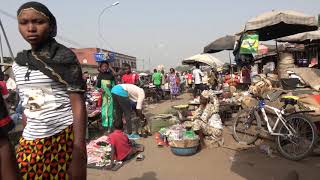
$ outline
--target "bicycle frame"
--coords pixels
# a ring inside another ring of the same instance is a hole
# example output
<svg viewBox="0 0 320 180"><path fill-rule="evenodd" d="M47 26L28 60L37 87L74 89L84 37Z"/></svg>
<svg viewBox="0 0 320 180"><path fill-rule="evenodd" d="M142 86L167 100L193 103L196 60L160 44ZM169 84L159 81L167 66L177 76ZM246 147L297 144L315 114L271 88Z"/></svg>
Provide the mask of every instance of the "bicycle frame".
<svg viewBox="0 0 320 180"><path fill-rule="evenodd" d="M258 114L257 110L260 110L262 114L263 119L267 124L267 129L270 134L276 136L293 136L294 132L293 133L294 129L293 129L286 124L286 120L283 116L284 112L284 109L281 109L281 110L271 106L267 105L266 105L264 100L259 100L259 104L255 110L255 113L254 113L258 121L262 121L261 120L259 113ZM265 108L269 109L276 113L277 117L278 117L273 127L270 125L269 120L269 119L266 113ZM287 134L275 133L276 130L280 122L281 123L285 126L285 128L288 130L289 134ZM262 128L261 123L258 123L258 127L261 128Z"/></svg>

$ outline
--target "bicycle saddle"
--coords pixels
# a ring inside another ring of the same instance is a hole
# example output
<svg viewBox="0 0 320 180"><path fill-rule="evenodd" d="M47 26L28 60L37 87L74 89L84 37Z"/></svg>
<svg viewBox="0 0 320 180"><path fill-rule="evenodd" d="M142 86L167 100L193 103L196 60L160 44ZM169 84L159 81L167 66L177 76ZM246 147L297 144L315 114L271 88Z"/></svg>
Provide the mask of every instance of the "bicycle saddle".
<svg viewBox="0 0 320 180"><path fill-rule="evenodd" d="M298 96L282 96L280 101L285 103L286 104L294 105L298 103L297 102L299 98Z"/></svg>

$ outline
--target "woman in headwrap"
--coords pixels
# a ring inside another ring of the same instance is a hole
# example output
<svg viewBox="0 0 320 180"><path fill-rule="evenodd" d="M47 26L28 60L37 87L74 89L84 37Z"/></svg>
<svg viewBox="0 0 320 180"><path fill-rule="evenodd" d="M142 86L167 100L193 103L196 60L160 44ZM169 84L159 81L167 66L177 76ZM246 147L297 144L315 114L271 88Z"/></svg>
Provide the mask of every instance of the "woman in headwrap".
<svg viewBox="0 0 320 180"><path fill-rule="evenodd" d="M102 105L101 113L102 115L102 126L106 128L107 128L108 132L110 132L112 127L113 121L113 101L111 91L112 87L115 86L115 76L114 78L115 71L110 66L108 62L102 62L99 66L99 70L100 72L97 78L97 87L102 89L103 91L102 100L103 98Z"/></svg>
<svg viewBox="0 0 320 180"><path fill-rule="evenodd" d="M82 73L80 65L74 53L66 47L56 42L54 38L57 32L57 24L55 18L45 5L37 2L27 2L21 6L17 12L18 24L19 30L22 36L31 46L31 50L25 50L17 54L13 67L19 93L24 109L23 121L26 122L16 153L17 160L20 174L23 179L67 179L70 177L73 179L86 179L86 151L85 136L87 122L86 121L86 110L83 96L85 84L82 78Z"/></svg>
<svg viewBox="0 0 320 180"><path fill-rule="evenodd" d="M222 139L222 134L223 128L221 120L219 114L219 103L218 99L212 90L206 90L201 93L200 100L200 106L195 112L195 116L191 119L193 120L192 124L192 128L199 136L203 144L205 139L212 141L213 143L218 142Z"/></svg>

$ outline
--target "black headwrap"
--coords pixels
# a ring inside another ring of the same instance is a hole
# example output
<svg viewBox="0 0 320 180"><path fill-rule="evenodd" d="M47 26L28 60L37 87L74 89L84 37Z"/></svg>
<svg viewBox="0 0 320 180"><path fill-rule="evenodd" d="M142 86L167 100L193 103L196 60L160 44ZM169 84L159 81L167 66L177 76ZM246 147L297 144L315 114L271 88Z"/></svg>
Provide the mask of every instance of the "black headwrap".
<svg viewBox="0 0 320 180"><path fill-rule="evenodd" d="M57 25L55 17L53 15L48 8L44 5L38 2L35 2L31 1L33 2L28 2L22 5L21 6L18 10L17 12L17 16L19 16L23 10L31 9L35 10L41 14L48 18L50 26L52 30L50 33L50 37L55 37L57 34Z"/></svg>
<svg viewBox="0 0 320 180"><path fill-rule="evenodd" d="M25 50L17 54L15 61L18 65L23 66L28 66L28 71L26 75L26 80L28 80L31 70L39 70L46 75L52 79L67 85L68 91L71 92L84 92L85 87L85 83L82 77L82 72L80 64L74 53L68 48L56 42L53 37L57 34L56 27L56 19L45 5L37 2L27 2L20 7L18 11L18 17L22 11L28 9L33 9L37 11L45 16L49 18L49 23L53 31L50 33L49 37L45 43L35 50Z"/></svg>

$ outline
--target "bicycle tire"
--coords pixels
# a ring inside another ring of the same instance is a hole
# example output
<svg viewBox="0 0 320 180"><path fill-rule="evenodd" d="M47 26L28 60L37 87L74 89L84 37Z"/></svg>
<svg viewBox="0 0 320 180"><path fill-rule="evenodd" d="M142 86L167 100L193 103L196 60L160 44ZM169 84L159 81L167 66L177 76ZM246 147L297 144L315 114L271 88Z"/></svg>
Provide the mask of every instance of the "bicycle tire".
<svg viewBox="0 0 320 180"><path fill-rule="evenodd" d="M257 125L257 120L252 111L254 110L250 109L244 109L239 111L234 121L233 128L233 137L238 143L248 145L253 144L258 139L259 135L259 133ZM252 118L250 122L249 121L250 118ZM243 127L239 127L240 124ZM249 117L252 116L254 117ZM245 124L248 123L249 123L249 124Z"/></svg>
<svg viewBox="0 0 320 180"><path fill-rule="evenodd" d="M286 118L287 122L286 124L291 126L298 133L297 137L294 137L294 139L289 140L281 136L277 136L276 141L278 151L281 155L287 159L295 161L298 161L303 159L312 153L318 138L317 131L315 124L305 115L301 114L293 114L295 115L291 115ZM301 153L295 154L288 152L291 151L295 151L297 147L295 145L303 141L303 143L309 142L309 145ZM307 127L310 132L305 131L307 136L308 137L304 138L302 136L302 130L300 126L298 126L299 124L303 125L303 124L307 126ZM282 134L288 132L288 131L282 123L281 122L278 129L278 133ZM288 150L285 150L285 146L287 146ZM292 141L298 141L296 142L290 142ZM300 121L299 123L297 122Z"/></svg>

